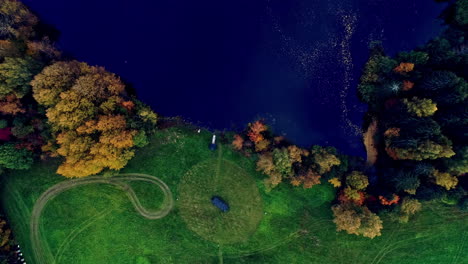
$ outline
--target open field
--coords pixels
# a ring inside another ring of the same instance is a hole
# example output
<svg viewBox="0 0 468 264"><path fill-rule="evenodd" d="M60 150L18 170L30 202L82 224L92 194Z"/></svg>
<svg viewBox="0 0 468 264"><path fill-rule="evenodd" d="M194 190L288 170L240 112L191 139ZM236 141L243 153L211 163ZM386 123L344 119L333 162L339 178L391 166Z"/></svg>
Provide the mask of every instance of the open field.
<svg viewBox="0 0 468 264"><path fill-rule="evenodd" d="M256 230L259 223L263 215L262 204L258 189L254 180L241 168L235 164L226 160L221 159L207 160L196 165L182 178L179 189L179 200L180 214L190 229L205 239L221 244L229 244L243 242L247 241ZM222 212L210 202L213 195L221 196L229 205L231 209L227 212Z"/></svg>
<svg viewBox="0 0 468 264"><path fill-rule="evenodd" d="M55 256L48 255L44 254L45 250L42 246L43 242L40 235L39 227L41 214L47 203L61 193L79 186L98 183L103 184L110 184L122 189L127 195L138 213L145 218L152 220L163 218L168 214L173 207L173 198L169 188L166 184L153 176L142 174L122 174L112 177L95 176L78 179L73 179L61 182L51 187L43 193L35 203L30 219L30 240L32 244L33 251L36 262L45 264L50 263L60 263L61 251L66 244L62 244ZM142 206L134 190L130 185L122 181L138 181L153 184L158 186L164 194L163 202L164 206L156 211L149 210ZM71 232L69 236L76 233L78 232Z"/></svg>
<svg viewBox="0 0 468 264"><path fill-rule="evenodd" d="M198 134L182 128L173 128L158 132L148 147L142 149L121 173L141 173L155 176L167 184L173 196L175 205L168 215L159 219L149 220L138 213L123 188L109 184L89 184L75 187L59 194L47 203L42 212L38 226L45 254L52 257L56 263L117 264L178 263L307 263L468 263L468 232L467 215L454 208L435 203L424 204L424 211L407 224L395 224L384 217L384 229L381 236L372 240L336 232L329 207L335 191L327 182L307 190L283 184L267 194L261 182L263 176L255 171L255 165L252 160L231 151L229 146L223 146L213 153L207 149L211 134L205 132ZM56 184L68 181L54 172L59 162L49 161L30 170L4 176L1 186L2 200L28 263L34 263L29 224L34 205L44 191ZM233 230L246 231L231 241L225 238L231 234L219 228L217 233L204 233L190 225L205 218L207 222L221 223L219 214L195 218L188 213L190 192L194 195L208 195L212 192L222 192L232 207L232 213L245 214L242 223L235 224ZM142 207L150 211L157 211L164 207L164 192L157 186L136 181L122 181L133 189ZM203 171L207 172L206 182L193 180L190 176L203 175ZM236 186L225 190L229 186Z"/></svg>

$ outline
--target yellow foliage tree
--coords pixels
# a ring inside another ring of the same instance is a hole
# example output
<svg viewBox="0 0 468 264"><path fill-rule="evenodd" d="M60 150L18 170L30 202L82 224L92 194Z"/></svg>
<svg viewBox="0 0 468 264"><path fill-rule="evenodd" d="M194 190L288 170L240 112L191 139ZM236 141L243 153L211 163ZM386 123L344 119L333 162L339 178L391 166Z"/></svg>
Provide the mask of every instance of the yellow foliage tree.
<svg viewBox="0 0 468 264"><path fill-rule="evenodd" d="M400 208L400 212L399 221L404 223L408 222L410 216L415 214L422 209L422 205L418 200L407 197L405 197L402 202Z"/></svg>
<svg viewBox="0 0 468 264"><path fill-rule="evenodd" d="M347 185L354 189L359 190L364 190L369 184L368 177L361 172L359 171L352 171L351 173L346 176L346 181Z"/></svg>
<svg viewBox="0 0 468 264"><path fill-rule="evenodd" d="M267 150L270 144L270 141L266 139L262 139L262 140L258 142L255 144L255 148L256 152L261 152Z"/></svg>
<svg viewBox="0 0 468 264"><path fill-rule="evenodd" d="M125 87L119 78L99 67L92 67L76 61L69 62L58 62L45 68L32 82L34 97L39 103L47 108L46 113L53 132L57 133L56 141L59 146L56 153L65 157L65 162L59 167L57 172L67 177L82 177L98 173L106 169L118 170L123 168L134 155L135 136L143 134L132 127L146 126L155 124L157 116L150 108L137 101L129 101L126 97ZM126 102L125 107L120 104ZM131 111L136 107L136 111Z"/></svg>
<svg viewBox="0 0 468 264"><path fill-rule="evenodd" d="M417 148L409 148L407 149L390 147L386 141L387 146L385 149L387 153L392 159L399 160L416 160L420 161L426 159L430 159L447 158L451 157L456 154L453 150L451 145L442 145L430 140L426 140L419 143Z"/></svg>
<svg viewBox="0 0 468 264"><path fill-rule="evenodd" d="M403 102L406 106L409 113L418 117L425 117L432 116L437 110L437 105L431 99L427 99L423 98L421 99L417 97L414 97L410 99L405 98L404 97Z"/></svg>
<svg viewBox="0 0 468 264"><path fill-rule="evenodd" d="M291 161L293 162L291 163L301 163L302 161L303 150L298 147L294 145L287 147L288 151L288 153Z"/></svg>
<svg viewBox="0 0 468 264"><path fill-rule="evenodd" d="M336 188L342 187L341 186L342 184L340 180L336 177L333 178L327 181L330 183Z"/></svg>
<svg viewBox="0 0 468 264"><path fill-rule="evenodd" d="M31 83L33 90L33 95L37 102L42 105L48 107L56 105L60 100L59 94L68 90L74 85L76 80L82 75L91 72L91 67L84 63L76 61L70 61L68 62L57 62L49 66L44 68L42 72L36 75Z"/></svg>
<svg viewBox="0 0 468 264"><path fill-rule="evenodd" d="M128 148L133 147L134 143L133 138L137 133L137 131L135 130L118 130L116 131L108 131L104 133L102 133L99 139L99 143L109 144L115 147L120 149L123 148Z"/></svg>
<svg viewBox="0 0 468 264"><path fill-rule="evenodd" d="M435 179L435 183L449 190L453 188L455 188L458 183L458 178L455 176L453 176L449 173L445 172L441 172L437 170L435 170L433 174L433 176Z"/></svg>

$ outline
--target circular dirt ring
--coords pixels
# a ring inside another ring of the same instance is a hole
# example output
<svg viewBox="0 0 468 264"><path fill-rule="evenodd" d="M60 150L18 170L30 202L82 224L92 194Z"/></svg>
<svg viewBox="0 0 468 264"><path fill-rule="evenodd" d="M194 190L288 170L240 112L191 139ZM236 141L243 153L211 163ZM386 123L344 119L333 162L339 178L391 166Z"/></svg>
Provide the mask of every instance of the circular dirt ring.
<svg viewBox="0 0 468 264"><path fill-rule="evenodd" d="M256 230L263 215L262 204L261 198L256 184L254 180L247 172L237 165L224 159L219 158L204 161L191 168L181 180L178 191L179 195L178 205L180 209L180 215L190 229L203 238L221 244L228 244L246 241ZM219 196L229 204L229 211L223 212L211 203L212 196Z"/></svg>

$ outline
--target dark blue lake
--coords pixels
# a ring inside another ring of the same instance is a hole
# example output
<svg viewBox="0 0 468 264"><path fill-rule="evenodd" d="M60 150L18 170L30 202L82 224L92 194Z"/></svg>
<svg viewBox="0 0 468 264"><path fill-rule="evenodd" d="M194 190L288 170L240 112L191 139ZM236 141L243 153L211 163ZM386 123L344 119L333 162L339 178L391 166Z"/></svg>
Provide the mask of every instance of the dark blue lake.
<svg viewBox="0 0 468 264"><path fill-rule="evenodd" d="M414 48L440 33L443 28L437 17L445 5L429 0L311 0L295 1L267 0L205 1L183 0L24 0L44 21L56 27L61 33L58 44L61 49L93 65L101 65L120 76L135 87L140 98L157 112L165 116L182 116L191 121L217 130L242 128L247 122L264 117L278 134L284 134L297 144L305 146L313 144L333 145L348 154L365 155L359 132L365 107L356 97L356 88L361 70L368 56L368 44L372 41L381 41L389 54Z"/></svg>

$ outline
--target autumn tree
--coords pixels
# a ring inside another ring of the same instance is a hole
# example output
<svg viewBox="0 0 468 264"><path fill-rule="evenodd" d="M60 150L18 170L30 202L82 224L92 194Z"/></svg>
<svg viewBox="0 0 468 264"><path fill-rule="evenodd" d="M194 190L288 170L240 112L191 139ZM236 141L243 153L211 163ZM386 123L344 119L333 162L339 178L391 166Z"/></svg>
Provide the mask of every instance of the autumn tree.
<svg viewBox="0 0 468 264"><path fill-rule="evenodd" d="M257 162L257 171L261 171L263 173L269 176L268 178L264 180L264 183L268 191L269 190L270 190L277 186L278 184L282 182L283 177L279 171L277 169L275 165L272 153L267 153L260 155L259 159Z"/></svg>
<svg viewBox="0 0 468 264"><path fill-rule="evenodd" d="M405 62L401 62L398 66L393 69L396 72L402 74L407 73L413 71L415 65L413 64L415 63Z"/></svg>
<svg viewBox="0 0 468 264"><path fill-rule="evenodd" d="M6 39L8 40L0 40L0 58L3 59L6 57L19 57L22 55L21 52L20 47L18 47L17 43L12 40Z"/></svg>
<svg viewBox="0 0 468 264"><path fill-rule="evenodd" d="M266 139L262 139L262 140L256 143L255 146L255 151L257 152L261 152L267 150L270 145L270 141Z"/></svg>
<svg viewBox="0 0 468 264"><path fill-rule="evenodd" d="M3 216L0 215L0 254L3 249L8 250L8 248L12 239L11 233L12 233L10 228L8 228L7 223Z"/></svg>
<svg viewBox="0 0 468 264"><path fill-rule="evenodd" d="M261 133L267 130L267 126L262 122L260 121L256 121L253 123L249 123L249 129L248 134L247 134L250 140L256 144L263 140L264 138L263 134Z"/></svg>
<svg viewBox="0 0 468 264"><path fill-rule="evenodd" d="M257 170L260 171L269 176L269 178L265 180L265 184L267 187L267 189L271 189L275 187L280 183L281 183L283 178L288 178L293 175L292 164L288 154L288 151L285 147L280 149L275 149L272 153L268 152L260 155L259 160L257 162Z"/></svg>
<svg viewBox="0 0 468 264"><path fill-rule="evenodd" d="M313 169L319 173L321 175L330 171L333 166L335 166L340 165L340 161L336 155L336 150L332 148L326 148L319 146L313 146L310 152L311 161L313 162Z"/></svg>
<svg viewBox="0 0 468 264"><path fill-rule="evenodd" d="M399 196L395 194L392 194L389 196L390 198L387 197L382 195L379 195L379 199L381 204L384 205L389 206L395 204L396 204L400 201L400 197Z"/></svg>
<svg viewBox="0 0 468 264"><path fill-rule="evenodd" d="M273 157L271 153L267 153L260 155L258 160L257 163L257 171L261 171L263 173L267 175L269 175L275 170L275 166L273 161Z"/></svg>
<svg viewBox="0 0 468 264"><path fill-rule="evenodd" d="M37 17L32 14L20 1L14 0L3 0L0 6L0 38L27 38L31 37L34 33L33 27L38 23Z"/></svg>
<svg viewBox="0 0 468 264"><path fill-rule="evenodd" d="M236 134L235 136L234 134L234 140L232 141L232 145L235 150L241 150L243 146L244 140L241 135Z"/></svg>
<svg viewBox="0 0 468 264"><path fill-rule="evenodd" d="M34 97L42 106L46 107L46 115L52 131L55 136L55 141L59 146L56 150L57 154L65 157L65 162L59 166L57 172L68 177L82 177L99 173L105 169L121 170L134 155L134 146L141 147L148 143L145 127L155 126L157 115L136 99L129 100L125 90L125 86L114 74L110 73L99 67L93 67L81 62L73 61L70 62L58 62L45 68L31 83L33 87Z"/></svg>
<svg viewBox="0 0 468 264"><path fill-rule="evenodd" d="M23 106L19 99L13 94L10 94L0 99L0 113L4 115L9 115L14 116L20 113L25 113L26 111L23 107Z"/></svg>
<svg viewBox="0 0 468 264"><path fill-rule="evenodd" d="M65 91L69 90L73 86L80 75L90 73L91 71L91 67L85 63L76 61L64 62L66 61L61 61L44 68L40 74L36 75L31 83L34 92L33 96L38 103L46 107L50 107L56 105L60 100L60 94Z"/></svg>
<svg viewBox="0 0 468 264"><path fill-rule="evenodd" d="M295 145L292 145L287 147L290 160L293 162L291 163L298 163L298 164L302 163L302 157L306 157L310 154L309 153L307 150L303 149L300 148Z"/></svg>
<svg viewBox="0 0 468 264"><path fill-rule="evenodd" d="M370 211L367 207L363 206L358 206L354 204L349 203L334 205L332 209L334 216L333 222L337 225L337 231L345 231L349 234L361 235L365 237L373 238L381 235L381 229L383 228L382 221L378 216Z"/></svg>
<svg viewBox="0 0 468 264"><path fill-rule="evenodd" d="M421 203L416 199L405 197L402 201L399 211L400 211L399 221L403 223L407 223L410 217L420 211L422 207Z"/></svg>
<svg viewBox="0 0 468 264"><path fill-rule="evenodd" d="M310 169L306 170L308 171L303 172L296 176L292 176L290 179L290 183L294 186L298 186L303 185L303 188L306 189L312 188L315 185L317 185L321 183L320 178L321 180L321 175Z"/></svg>
<svg viewBox="0 0 468 264"><path fill-rule="evenodd" d="M346 176L346 181L347 185L354 189L359 190L364 190L369 184L368 177L361 172L359 171L352 171L351 173Z"/></svg>
<svg viewBox="0 0 468 264"><path fill-rule="evenodd" d="M342 184L339 178L335 177L328 180L328 182L333 185L333 187L337 188L341 187Z"/></svg>
<svg viewBox="0 0 468 264"><path fill-rule="evenodd" d="M454 176L453 176L449 173L445 172L441 172L437 170L435 170L433 175L436 184L441 186L448 190L455 188L458 183L458 178Z"/></svg>
<svg viewBox="0 0 468 264"><path fill-rule="evenodd" d="M447 144L440 144L435 142L431 140L425 140L421 142L415 142L415 146L406 148L396 147L391 146L395 142L388 141L386 142L387 146L385 150L390 157L396 160L415 160L420 161L426 159L430 159L447 158L451 157L456 154L453 150L451 145Z"/></svg>
<svg viewBox="0 0 468 264"><path fill-rule="evenodd" d="M431 116L437 111L437 105L431 99L427 99L423 98L421 99L417 97L413 97L412 99L403 98L403 102L406 106L409 113L416 116L420 117L424 117Z"/></svg>
<svg viewBox="0 0 468 264"><path fill-rule="evenodd" d="M361 205L364 199L364 194L363 192L353 188L349 186L348 186L343 190L343 194L345 197L344 196L342 200L345 201L351 201L353 202Z"/></svg>
<svg viewBox="0 0 468 264"><path fill-rule="evenodd" d="M447 27L441 34L415 50L399 53L395 56L386 56L381 45L374 45L371 49L370 57L364 68L358 87L359 98L369 105L365 120L379 120L379 129L374 137L380 159L372 168L368 168L369 174L376 183L366 188L370 195L367 203L377 209L383 207L375 204L375 196L382 205L391 206L388 210L411 207L418 208L420 203L410 200L413 195L421 200L441 200L447 204L457 204L465 193L466 181L462 178L468 171L467 161L468 151L466 138L468 94L468 62L466 54L466 35L468 0L450 1L441 16L445 21ZM400 221L407 221L412 211L404 208L401 216L397 215ZM347 192L349 197L357 197L357 192L353 187L348 190L339 190L339 194ZM404 206L394 206L399 203Z"/></svg>

